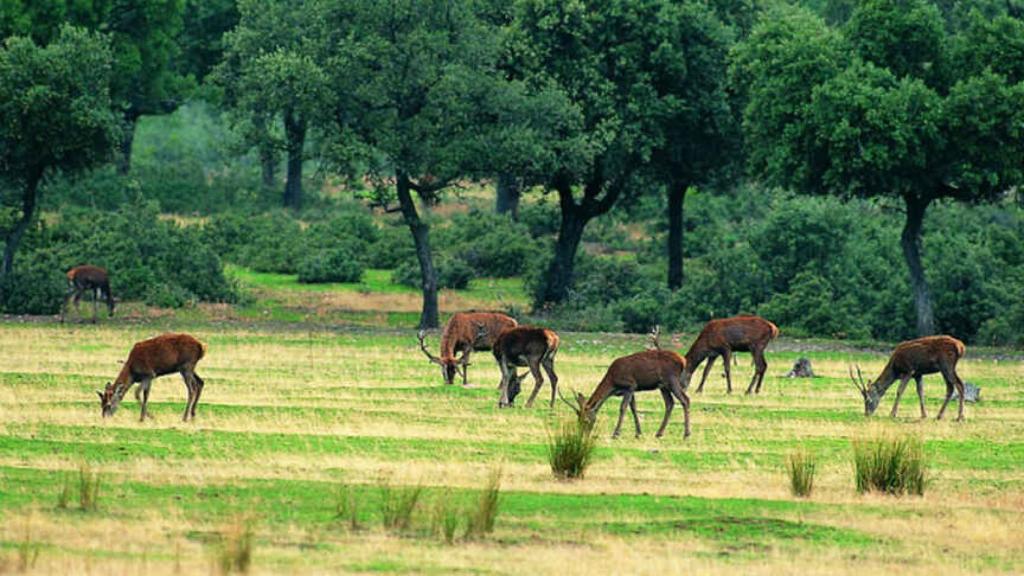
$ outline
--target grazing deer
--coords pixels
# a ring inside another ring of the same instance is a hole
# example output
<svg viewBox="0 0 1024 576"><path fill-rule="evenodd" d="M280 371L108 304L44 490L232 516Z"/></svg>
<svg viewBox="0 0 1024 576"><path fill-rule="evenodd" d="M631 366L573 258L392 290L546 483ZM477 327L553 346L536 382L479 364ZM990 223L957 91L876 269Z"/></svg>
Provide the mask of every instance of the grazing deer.
<svg viewBox="0 0 1024 576"><path fill-rule="evenodd" d="M937 418L941 420L955 390L959 396L959 407L957 421L963 421L964 397L964 384L956 372L956 365L965 352L965 346L961 341L949 336L941 335L920 338L900 343L894 350L882 372L873 382L865 385L858 365L857 372L859 380L853 377L853 369L849 368L851 379L862 395L865 405L865 416L871 416L877 408L881 398L896 379L900 380L891 414L895 419L900 400L910 379L914 377L920 408L921 418L927 418L924 401L923 376L927 374L941 373L946 383L946 396Z"/></svg>
<svg viewBox="0 0 1024 576"><path fill-rule="evenodd" d="M655 348L616 359L609 367L604 377L588 399L581 394L576 394L577 407L563 399L583 421L592 424L596 418L596 413L610 396L622 396L618 421L612 438L619 436L627 406L631 409L638 437L642 434L636 407L635 393L641 391L660 390L665 404L665 413L656 437L662 438L674 406L674 399L679 399L684 411L684 438L690 437L690 400L683 390L682 377L686 369L686 359L674 351L661 350L657 342L657 330L652 333Z"/></svg>
<svg viewBox="0 0 1024 576"><path fill-rule="evenodd" d="M97 304L101 297L106 301L110 317L114 313L115 303L110 290L108 273L104 268L88 265L80 265L69 270L66 274L68 286L66 295L61 309L60 322L64 322L68 306L73 297L77 314L79 310L79 303L82 295L88 292L93 293L93 323L97 322Z"/></svg>
<svg viewBox="0 0 1024 576"><path fill-rule="evenodd" d="M205 356L206 345L187 334L164 334L135 344L115 381L107 383L104 392L96 391L100 398L103 417L109 417L115 413L125 393L137 382L141 383L135 394L137 400L141 394L141 407L140 422L148 416L147 407L151 383L154 378L176 372L181 374L188 391L188 397L182 420L187 421L191 415L194 420L196 407L205 383L195 371L196 363Z"/></svg>
<svg viewBox="0 0 1024 576"><path fill-rule="evenodd" d="M418 337L421 349L431 362L438 364L441 368L444 381L449 385L453 384L456 374L461 373L464 386L467 385L469 358L472 351L491 350L497 338L503 330L517 326L517 321L506 314L492 312L459 312L452 316L443 330L441 340L440 357L432 355L427 349L424 341L426 332L419 330ZM455 354L462 352L461 358L456 359Z"/></svg>
<svg viewBox="0 0 1024 576"><path fill-rule="evenodd" d="M688 388L692 374L703 361L708 360L696 392L701 393L706 380L716 358L722 355L728 393L732 393L730 366L733 352L750 351L753 357L755 372L745 394L759 393L767 367L764 352L768 344L779 335L779 330L774 324L757 316L737 316L730 318L711 320L706 324L685 355L686 363L686 372L684 389Z"/></svg>
<svg viewBox="0 0 1024 576"><path fill-rule="evenodd" d="M543 383L543 377L540 369L542 365L549 377L552 388L550 406L554 407L558 378L554 370L554 360L559 344L559 337L554 331L543 328L524 326L519 326L505 330L500 334L493 347L493 353L501 371L501 378L499 407L510 407L520 391L520 383L523 378L516 375L516 367L528 367L535 381L535 387L526 405L531 407Z"/></svg>

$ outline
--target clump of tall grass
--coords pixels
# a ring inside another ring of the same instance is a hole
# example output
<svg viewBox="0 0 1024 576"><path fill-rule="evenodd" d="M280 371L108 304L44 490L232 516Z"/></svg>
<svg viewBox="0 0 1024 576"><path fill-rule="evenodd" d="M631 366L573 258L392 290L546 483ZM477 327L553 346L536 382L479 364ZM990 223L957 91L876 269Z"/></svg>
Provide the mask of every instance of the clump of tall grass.
<svg viewBox="0 0 1024 576"><path fill-rule="evenodd" d="M895 495L902 495L908 493L914 495L923 495L926 482L926 466L922 440L911 437L898 438L880 437L872 439L853 441L856 486L858 493L874 491Z"/></svg>
<svg viewBox="0 0 1024 576"><path fill-rule="evenodd" d="M476 507L471 510L468 518L466 535L467 539L480 538L492 532L499 512L500 502L500 493L502 470L497 467L489 476L486 484L479 496Z"/></svg>
<svg viewBox="0 0 1024 576"><path fill-rule="evenodd" d="M793 495L799 497L809 497L812 493L816 468L816 462L812 454L805 450L798 450L788 455L786 465L790 483L790 488Z"/></svg>
<svg viewBox="0 0 1024 576"><path fill-rule="evenodd" d="M336 495L336 517L346 523L351 531L358 531L362 527L359 517L359 503L358 496L355 490L350 486L342 484Z"/></svg>
<svg viewBox="0 0 1024 576"><path fill-rule="evenodd" d="M7 558L0 557L0 573L6 572L9 568L19 573L23 573L33 569L38 559L40 553L41 545L34 537L32 533L32 524L31 515L25 515L22 533L15 546L16 554L13 562L8 561Z"/></svg>
<svg viewBox="0 0 1024 576"><path fill-rule="evenodd" d="M382 522L385 529L396 531L407 531L411 526L413 516L419 504L423 491L422 486L408 487L400 487L392 486L388 478L381 478L379 482L380 496L380 510Z"/></svg>
<svg viewBox="0 0 1024 576"><path fill-rule="evenodd" d="M590 464L597 439L591 424L581 418L560 422L554 432L549 432L548 453L549 464L555 476L564 479L583 479L586 470Z"/></svg>
<svg viewBox="0 0 1024 576"><path fill-rule="evenodd" d="M458 503L453 500L450 489L446 489L438 495L434 503L431 518L433 533L441 535L445 542L450 545L454 543L456 534L460 523L460 518L462 510Z"/></svg>
<svg viewBox="0 0 1024 576"><path fill-rule="evenodd" d="M98 503L100 491L101 481L99 472L93 470L88 463L84 462L79 465L79 501L80 509L84 511L95 511L98 507Z"/></svg>
<svg viewBox="0 0 1024 576"><path fill-rule="evenodd" d="M252 518L245 516L238 516L220 530L219 546L217 550L217 562L221 574L230 574L234 573L247 574L252 564L254 532Z"/></svg>

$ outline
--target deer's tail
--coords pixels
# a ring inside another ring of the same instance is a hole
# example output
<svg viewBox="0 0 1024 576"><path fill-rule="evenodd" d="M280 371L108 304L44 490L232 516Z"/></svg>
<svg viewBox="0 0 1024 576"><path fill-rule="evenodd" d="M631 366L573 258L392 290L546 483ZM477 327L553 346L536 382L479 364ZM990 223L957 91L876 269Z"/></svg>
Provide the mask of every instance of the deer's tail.
<svg viewBox="0 0 1024 576"><path fill-rule="evenodd" d="M778 327L773 323L772 322L768 322L770 328L771 334L771 339L773 339L777 338L780 332Z"/></svg>

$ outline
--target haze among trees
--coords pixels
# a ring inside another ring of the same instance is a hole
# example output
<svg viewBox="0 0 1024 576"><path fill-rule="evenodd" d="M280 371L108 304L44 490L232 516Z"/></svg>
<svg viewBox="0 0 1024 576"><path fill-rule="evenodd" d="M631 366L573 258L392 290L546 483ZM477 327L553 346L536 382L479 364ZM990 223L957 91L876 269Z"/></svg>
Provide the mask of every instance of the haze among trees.
<svg viewBox="0 0 1024 576"><path fill-rule="evenodd" d="M1024 174L1024 12L1014 1L964 4L921 0L766 2L651 0L605 2L400 0L390 2L245 0L113 0L87 3L13 1L0 4L0 182L4 255L0 275L0 308L10 312L45 312L53 269L104 256L115 247L151 257L160 252L105 234L75 245L89 219L77 211L102 211L112 230L166 212L204 216L202 225L160 228L164 244L193 245L209 276L157 293L144 286L150 272L125 270L131 296L169 303L238 297L223 277L223 262L307 278L361 278L364 269L392 270L393 280L422 290L421 328L439 325L439 290L464 287L474 277L522 277L534 313L581 328L639 330L654 320L681 326L739 312L773 313L782 327L820 336L894 338L939 332L1003 343L1020 342L1013 324L1024 317L1020 187ZM497 195L467 215L439 209L497 189Z"/></svg>

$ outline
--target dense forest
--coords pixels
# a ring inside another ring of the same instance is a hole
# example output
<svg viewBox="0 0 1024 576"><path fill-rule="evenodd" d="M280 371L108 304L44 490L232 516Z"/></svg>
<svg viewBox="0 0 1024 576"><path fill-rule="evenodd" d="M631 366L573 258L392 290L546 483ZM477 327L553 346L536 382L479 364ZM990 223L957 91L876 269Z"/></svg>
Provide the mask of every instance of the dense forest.
<svg viewBox="0 0 1024 576"><path fill-rule="evenodd" d="M521 278L531 306L514 312L569 330L645 331L657 323L675 331L738 312L762 313L792 335L896 340L939 331L982 344L1024 345L1024 23L1024 3L909 0L766 2L739 0L552 1L354 0L111 0L91 3L17 0L0 6L0 233L5 245L0 277L0 310L13 314L54 314L62 303L67 268L87 261L116 271L117 297L167 307L247 298L224 264L297 276L299 282L355 282L369 269L390 270L392 281L423 290L422 327L439 324L438 290L465 288L473 278Z"/></svg>

